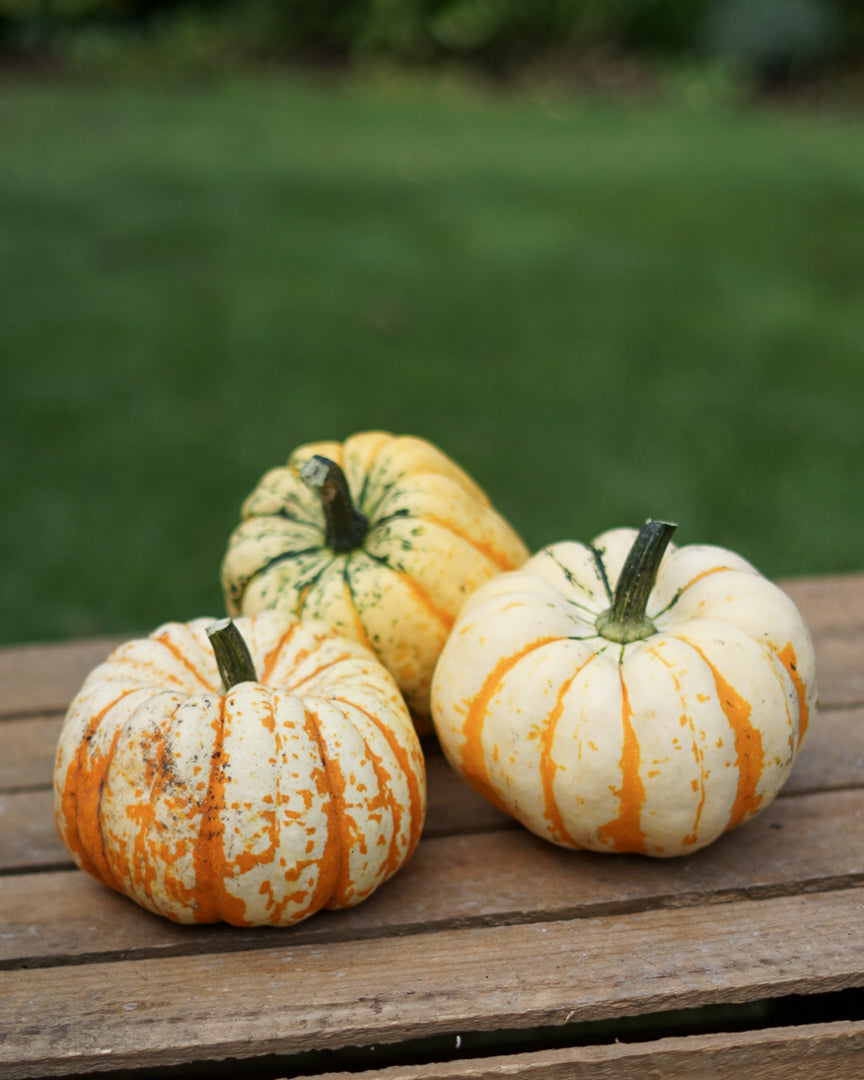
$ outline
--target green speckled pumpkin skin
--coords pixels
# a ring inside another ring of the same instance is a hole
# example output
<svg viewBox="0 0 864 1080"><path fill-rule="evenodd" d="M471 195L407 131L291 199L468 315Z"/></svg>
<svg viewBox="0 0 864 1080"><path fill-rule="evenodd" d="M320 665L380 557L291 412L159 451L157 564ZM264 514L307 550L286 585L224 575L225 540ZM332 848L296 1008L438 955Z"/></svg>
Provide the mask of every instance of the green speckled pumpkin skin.
<svg viewBox="0 0 864 1080"><path fill-rule="evenodd" d="M240 525L233 531L222 566L222 582L229 614L247 614L272 609L324 621L342 634L370 646L394 676L416 718L429 716L429 689L434 666L462 603L481 585L503 571L519 567L529 556L524 544L471 478L447 456L423 438L365 431L344 441L308 444L295 450L285 466L268 471L243 505ZM346 551L335 550L327 542L327 523L319 495L305 484L299 472L317 455L333 461L343 469L351 499L368 526L360 542Z"/></svg>

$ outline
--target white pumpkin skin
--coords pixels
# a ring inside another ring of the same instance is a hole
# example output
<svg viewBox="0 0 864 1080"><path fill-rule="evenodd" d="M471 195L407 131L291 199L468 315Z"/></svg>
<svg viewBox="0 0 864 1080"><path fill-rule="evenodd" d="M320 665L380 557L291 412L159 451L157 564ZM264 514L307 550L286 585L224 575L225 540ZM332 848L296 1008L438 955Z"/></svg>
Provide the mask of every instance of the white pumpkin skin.
<svg viewBox="0 0 864 1080"><path fill-rule="evenodd" d="M206 631L209 619L163 625L148 638L123 645L90 674L69 709L59 741L54 778L56 818L61 836L79 866L150 910L184 923L224 921L238 925L290 925L324 907L341 908L360 902L402 866L414 849L423 826L426 798L424 762L411 718L391 676L365 647L339 637L323 624L302 624L288 615L271 612L235 621L247 644L260 682L241 682L225 693Z"/></svg>
<svg viewBox="0 0 864 1080"><path fill-rule="evenodd" d="M482 586L465 604L437 665L432 686L432 717L443 749L453 768L487 798L544 838L565 847L666 857L693 852L766 807L781 788L796 759L816 702L815 660L810 635L792 600L738 555L714 546L668 547L646 607L656 631L643 639L620 645L597 634L597 617L610 607L613 590L637 531L617 528L600 536L590 545L567 541L541 550L520 569Z"/></svg>

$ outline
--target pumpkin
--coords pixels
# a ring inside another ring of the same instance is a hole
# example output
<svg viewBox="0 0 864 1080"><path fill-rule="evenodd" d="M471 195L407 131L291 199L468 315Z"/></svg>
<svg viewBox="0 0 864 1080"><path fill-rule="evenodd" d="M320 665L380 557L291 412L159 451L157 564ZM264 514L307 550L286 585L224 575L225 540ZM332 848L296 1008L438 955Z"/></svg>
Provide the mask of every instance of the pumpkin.
<svg viewBox="0 0 864 1080"><path fill-rule="evenodd" d="M519 566L529 556L524 544L467 474L436 447L417 437L365 431L341 443L325 442L302 446L292 453L286 465L267 472L242 506L240 525L232 533L222 565L222 581L228 614L251 614L272 608L325 621L341 633L371 647L395 677L412 712L421 720L429 716L429 689L434 666L462 603L477 587L499 573Z"/></svg>
<svg viewBox="0 0 864 1080"><path fill-rule="evenodd" d="M393 679L367 648L334 634L329 628L270 611L254 618L165 624L148 637L122 645L90 673L68 710L59 740L54 776L56 820L62 838L78 866L151 911L183 923L227 922L237 925L290 925L322 908L343 908L359 903L406 862L419 839L425 812L425 773L417 734Z"/></svg>
<svg viewBox="0 0 864 1080"><path fill-rule="evenodd" d="M640 530L614 529L585 544L571 541L549 545L516 570L480 588L464 606L435 670L431 713L443 750L454 769L494 804L549 841L568 848L666 857L697 850L767 807L789 775L814 711L816 692L814 653L808 630L790 598L738 554L710 545L671 546L672 524L650 521Z"/></svg>

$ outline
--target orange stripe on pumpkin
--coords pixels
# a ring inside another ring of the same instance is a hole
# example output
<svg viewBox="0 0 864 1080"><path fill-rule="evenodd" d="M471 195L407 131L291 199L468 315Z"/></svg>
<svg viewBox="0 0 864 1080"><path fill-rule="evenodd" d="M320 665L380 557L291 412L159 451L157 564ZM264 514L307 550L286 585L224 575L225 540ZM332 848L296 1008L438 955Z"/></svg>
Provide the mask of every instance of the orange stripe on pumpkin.
<svg viewBox="0 0 864 1080"><path fill-rule="evenodd" d="M755 793L764 769L764 751L761 734L751 722L752 707L730 684L697 646L683 638L700 657L712 673L719 703L733 731L736 751L736 765L738 769L738 782L735 800L725 830L731 829L756 812L762 801L762 796Z"/></svg>
<svg viewBox="0 0 864 1080"><path fill-rule="evenodd" d="M150 783L149 791L141 791L141 801L136 804L128 804L125 811L126 817L137 826L128 867L129 879L144 895L153 901L153 887L157 877L156 861L153 850L154 844L153 834L158 830L154 804L163 792L168 776L168 754L163 729L148 734L142 732L137 740L146 760L145 781ZM158 857L165 866L166 887L174 896L178 896L177 881L173 874L169 873L168 868L176 859L175 855L167 850L167 845L163 845ZM156 740L155 763L147 755L145 748L149 740ZM184 895L181 900L188 901L188 895Z"/></svg>
<svg viewBox="0 0 864 1080"><path fill-rule="evenodd" d="M622 706L622 749L619 767L621 774L621 787L612 791L619 798L619 812L617 817L599 828L599 837L609 842L609 846L616 852L645 853L645 835L641 828L641 813L645 798L645 790L639 771L641 760L639 743L632 724L632 710L626 686L621 674Z"/></svg>
<svg viewBox="0 0 864 1080"><path fill-rule="evenodd" d="M274 647L266 656L260 672L258 676L258 681L263 684L269 681L276 666L280 659L283 652L287 647L291 640L299 624L295 622L290 625L286 632L282 635L277 643Z"/></svg>
<svg viewBox="0 0 864 1080"><path fill-rule="evenodd" d="M678 590L679 595L700 581L714 574L732 569L732 568L720 565L703 571L696 575Z"/></svg>
<svg viewBox="0 0 864 1080"><path fill-rule="evenodd" d="M500 660L487 677L481 689L468 706L463 727L464 740L460 754L461 771L477 791L505 813L510 813L492 785L489 776L482 744L482 736L488 708L495 694L510 671L527 655L560 638L555 636L544 636L531 643L512 656Z"/></svg>
<svg viewBox="0 0 864 1080"><path fill-rule="evenodd" d="M225 853L224 819L226 768L228 761L224 746L226 707L226 697L220 698L220 710L212 725L214 733L207 791L202 805L199 831L193 851L196 884L192 895L196 905L194 915L196 922L213 922L221 919L234 925L243 926L251 925L246 918L246 906L243 900L228 893L226 886L227 879L232 876L232 870Z"/></svg>
<svg viewBox="0 0 864 1080"><path fill-rule="evenodd" d="M427 590L417 581L407 573L396 571L397 577L407 586L414 596L427 611L449 631L454 623L454 614L436 604Z"/></svg>
<svg viewBox="0 0 864 1080"><path fill-rule="evenodd" d="M204 688L217 692L221 689L221 684L218 680L214 683L206 677L191 663L186 655L175 643L171 641L169 631L153 639L163 645L183 667L187 669Z"/></svg>
<svg viewBox="0 0 864 1080"><path fill-rule="evenodd" d="M387 742L403 773L409 790L409 797L411 826L407 851L402 862L407 861L415 849L420 838L424 822L424 816L422 812L422 798L416 768L407 749L399 743L389 725L373 714L359 705L344 699L334 699L345 705L349 705L361 712L375 725ZM392 792L388 792L387 797L393 810L395 826L394 842L401 818L402 808ZM395 872L399 864L393 860L393 848L391 844L391 858L388 862L388 874ZM366 744L376 768L376 776L378 771L378 760ZM388 775L382 770L385 779L389 779ZM423 768L422 759L417 765Z"/></svg>
<svg viewBox="0 0 864 1080"><path fill-rule="evenodd" d="M516 565L513 560L503 553L494 548L490 543L479 540L447 520L431 515L424 515L419 519L440 527L453 534L473 548L501 571L512 570Z"/></svg>
<svg viewBox="0 0 864 1080"><path fill-rule="evenodd" d="M343 584L343 591L346 604L352 617L354 630L353 637L371 651L375 650L368 638L366 630L354 599L354 595L349 583L346 579Z"/></svg>
<svg viewBox="0 0 864 1080"><path fill-rule="evenodd" d="M792 682L796 692L799 708L799 721L797 747L800 747L809 723L809 711L806 700L806 689L797 668L797 658L793 647L790 641L782 650L776 652L777 657L786 670Z"/></svg>
<svg viewBox="0 0 864 1080"><path fill-rule="evenodd" d="M544 815L549 823L553 838L574 848L581 848L567 830L560 812L554 792L554 777L560 766L553 761L551 753L556 728L563 711L565 698L573 682L580 673L597 655L593 654L560 686L555 705L546 720L541 737L539 768L544 797Z"/></svg>
<svg viewBox="0 0 864 1080"><path fill-rule="evenodd" d="M110 711L134 690L126 690L90 719L85 733L80 739L66 773L61 794L61 807L66 829L61 828L59 817L58 823L69 851L84 870L105 884L119 891L123 889L112 867L101 823L101 801L105 782L123 726L118 724L108 749L101 753L91 753L92 741L100 725Z"/></svg>
<svg viewBox="0 0 864 1080"><path fill-rule="evenodd" d="M314 679L323 672L331 668L342 664L346 661L351 659L350 654L341 654L333 659L323 663L318 666L298 680L284 683L280 689L286 692L296 694L299 687L300 687Z"/></svg>
<svg viewBox="0 0 864 1080"><path fill-rule="evenodd" d="M337 760L328 756L323 738L320 732L320 720L314 711L309 708L305 710L305 729L309 738L318 748L322 768L313 770L312 774L327 822L327 835L322 853L318 861L318 879L307 907L297 916L298 920L324 907L337 905L342 895L347 874L347 855L352 838L351 823L345 820L345 782Z"/></svg>

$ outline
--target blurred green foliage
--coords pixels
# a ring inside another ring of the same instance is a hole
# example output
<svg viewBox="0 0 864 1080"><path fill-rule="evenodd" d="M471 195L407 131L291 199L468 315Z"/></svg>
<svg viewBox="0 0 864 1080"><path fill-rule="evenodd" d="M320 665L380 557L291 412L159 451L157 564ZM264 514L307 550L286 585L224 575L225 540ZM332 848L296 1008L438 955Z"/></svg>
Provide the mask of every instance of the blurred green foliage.
<svg viewBox="0 0 864 1080"><path fill-rule="evenodd" d="M598 49L614 54L725 59L749 78L758 80L794 79L845 64L859 66L864 44L864 12L859 0L621 0L397 0L179 0L0 0L0 42L10 51L31 52L48 49L69 57L92 51L94 42L133 55L142 46L173 52L188 48L187 62L194 67L205 57L217 64L241 58L351 62L372 56L410 64L432 64L458 59L483 71L511 77L530 66L584 55Z"/></svg>
<svg viewBox="0 0 864 1080"><path fill-rule="evenodd" d="M863 569L864 506L858 474L864 455L864 132L855 120L687 107L643 107L480 94L446 83L319 88L260 78L182 90L7 84L0 98L0 320L4 377L0 495L7 512L1 539L0 640L6 642L153 628L164 620L219 613L218 565L243 499L263 473L301 443L373 428L420 434L439 444L475 476L532 547L658 516L679 521L679 542L709 541L735 548L771 576Z"/></svg>

